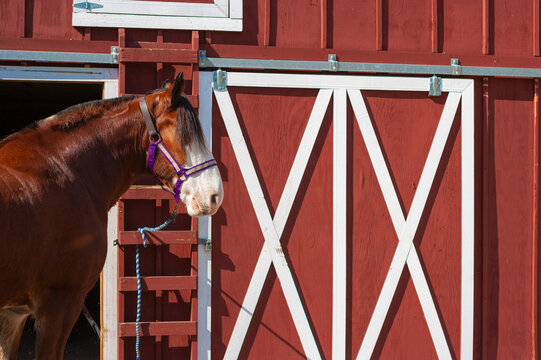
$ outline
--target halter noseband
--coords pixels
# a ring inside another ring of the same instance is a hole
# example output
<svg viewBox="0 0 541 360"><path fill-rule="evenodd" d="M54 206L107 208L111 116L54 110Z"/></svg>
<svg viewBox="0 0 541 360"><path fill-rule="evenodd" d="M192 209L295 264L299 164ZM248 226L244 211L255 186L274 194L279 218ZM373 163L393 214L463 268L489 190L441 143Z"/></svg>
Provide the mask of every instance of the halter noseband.
<svg viewBox="0 0 541 360"><path fill-rule="evenodd" d="M156 153L156 148L163 154L173 168L178 177L174 193L173 194L177 203L178 203L180 196L180 190L183 183L188 177L193 175L213 166L218 166L215 160L211 159L202 163L189 168L185 168L178 163L162 141L154 123L153 117L151 115L146 102L146 97L139 97L139 106L149 133L149 138L150 142L148 152L148 168L153 173L154 164Z"/></svg>

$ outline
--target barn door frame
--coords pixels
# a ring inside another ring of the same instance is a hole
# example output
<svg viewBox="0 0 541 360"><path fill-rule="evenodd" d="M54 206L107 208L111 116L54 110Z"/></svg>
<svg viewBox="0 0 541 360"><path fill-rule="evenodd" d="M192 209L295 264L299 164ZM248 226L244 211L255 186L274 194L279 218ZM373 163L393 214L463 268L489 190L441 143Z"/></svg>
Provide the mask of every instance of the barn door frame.
<svg viewBox="0 0 541 360"><path fill-rule="evenodd" d="M409 213L403 214L385 160L362 96L362 91L366 90L431 92L431 78L376 76L348 76L226 72L219 70L213 73L200 71L200 97L205 103L202 121L211 122L213 93L217 102L265 241L225 353L225 359L234 359L238 357L270 266L274 266L306 356L312 359L321 359L320 353L287 261L283 254L280 238L328 105L333 96L333 286L332 358L344 359L346 352L346 266L347 262L346 235L346 165L342 160L346 158L346 105L349 98L394 227L399 242L356 359L370 359L404 268L408 266L435 348L439 358L450 359L451 353L423 270L413 240L460 102L461 102L461 132L462 136L461 171L462 246L461 255L461 325L460 348L461 359L471 359L473 355L474 269L474 87L472 79L441 79L441 92L449 92ZM274 218L270 214L228 91L227 86L240 87L296 88L320 89L315 102ZM210 277L207 289L200 289L200 296L204 296L208 318L201 318L210 330ZM206 349L200 349L210 353L210 334L209 330Z"/></svg>
<svg viewBox="0 0 541 360"><path fill-rule="evenodd" d="M107 255L103 270L100 276L101 283L100 296L100 314L101 318L100 351L102 359L116 359L117 307L117 261L117 247L113 246L113 242L117 239L117 206L115 205L108 211L107 246ZM118 69L104 68L60 67L36 66L0 66L0 80L16 81L49 82L92 83L98 83L103 84L102 99L114 98L118 96L119 83L118 78Z"/></svg>

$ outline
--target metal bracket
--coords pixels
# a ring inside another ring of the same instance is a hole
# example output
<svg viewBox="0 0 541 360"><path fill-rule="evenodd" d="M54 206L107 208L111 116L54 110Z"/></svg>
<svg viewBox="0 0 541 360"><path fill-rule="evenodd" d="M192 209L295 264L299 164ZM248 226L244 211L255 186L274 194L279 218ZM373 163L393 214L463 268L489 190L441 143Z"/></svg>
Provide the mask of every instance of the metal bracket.
<svg viewBox="0 0 541 360"><path fill-rule="evenodd" d="M210 65L207 58L206 54L206 50L199 50L199 65L203 67L207 66L211 66Z"/></svg>
<svg viewBox="0 0 541 360"><path fill-rule="evenodd" d="M115 63L119 63L119 47L117 46L112 46L111 48L111 52L112 62Z"/></svg>
<svg viewBox="0 0 541 360"><path fill-rule="evenodd" d="M461 75L462 73L462 67L461 67L459 59L455 58L451 59L451 64L453 75Z"/></svg>
<svg viewBox="0 0 541 360"><path fill-rule="evenodd" d="M209 239L199 238L198 240L198 244L201 245L205 245L205 250L206 252L210 252L212 249L212 241Z"/></svg>
<svg viewBox="0 0 541 360"><path fill-rule="evenodd" d="M225 91L227 88L227 72L220 69L217 70L213 72L213 89L216 91Z"/></svg>
<svg viewBox="0 0 541 360"><path fill-rule="evenodd" d="M337 72L338 70L338 63L336 54L330 54L328 55L329 71Z"/></svg>
<svg viewBox="0 0 541 360"><path fill-rule="evenodd" d="M89 2L86 0L86 1L78 3L74 3L73 6L75 8L79 8L88 10L92 11L90 10L98 8L103 8L103 5Z"/></svg>
<svg viewBox="0 0 541 360"><path fill-rule="evenodd" d="M432 96L439 96L441 95L442 81L441 77L439 77L435 75L433 75L430 79L430 84L429 95Z"/></svg>

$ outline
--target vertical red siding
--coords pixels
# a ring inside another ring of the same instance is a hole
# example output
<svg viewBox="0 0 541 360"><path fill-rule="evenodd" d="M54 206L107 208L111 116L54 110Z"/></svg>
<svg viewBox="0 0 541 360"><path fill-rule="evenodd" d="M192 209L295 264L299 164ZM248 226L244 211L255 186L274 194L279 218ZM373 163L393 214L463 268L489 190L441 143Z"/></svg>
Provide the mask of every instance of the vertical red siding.
<svg viewBox="0 0 541 360"><path fill-rule="evenodd" d="M396 51L413 51L431 53L431 5L430 1L417 2L416 6L411 6L410 2L403 0L388 0L386 7L384 1L384 9L387 13L387 24L383 24L387 26L387 39L388 45L386 49Z"/></svg>
<svg viewBox="0 0 541 360"><path fill-rule="evenodd" d="M533 1L493 0L494 13L492 18L494 29L493 37L494 45L494 53L502 55L532 55L532 45L533 23L532 25Z"/></svg>
<svg viewBox="0 0 541 360"><path fill-rule="evenodd" d="M271 17L270 44L279 47L318 48L320 48L320 15L319 1L311 0L273 0L270 7L271 13Z"/></svg>
<svg viewBox="0 0 541 360"><path fill-rule="evenodd" d="M329 48L338 49L349 49L354 48L358 50L373 50L375 46L376 20L375 14L376 10L376 2L368 1L351 2L333 1L332 4L331 15L332 23L329 24L330 38ZM351 19L345 22L344 19Z"/></svg>
<svg viewBox="0 0 541 360"><path fill-rule="evenodd" d="M451 54L453 57L459 54L481 54L482 48L482 3L479 1L460 0L456 1L443 1L442 11L443 17L441 27L442 34L443 52Z"/></svg>
<svg viewBox="0 0 541 360"><path fill-rule="evenodd" d="M487 190L488 200L487 229L488 233L484 259L485 267L483 276L486 290L483 296L486 305L483 318L487 325L484 332L485 358L529 358L532 352L530 319L532 315L530 303L531 295L531 256L524 256L531 253L531 226L524 226L532 223L532 190L533 108L533 82L529 80L504 80L494 79L489 82L489 100L488 107L491 132L485 135L489 145L488 170L489 181Z"/></svg>

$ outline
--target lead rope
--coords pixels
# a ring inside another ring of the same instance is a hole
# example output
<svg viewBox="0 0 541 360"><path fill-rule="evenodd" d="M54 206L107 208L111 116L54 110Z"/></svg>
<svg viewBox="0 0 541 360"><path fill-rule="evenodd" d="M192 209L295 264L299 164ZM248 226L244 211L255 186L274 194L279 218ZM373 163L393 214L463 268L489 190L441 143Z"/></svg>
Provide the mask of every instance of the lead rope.
<svg viewBox="0 0 541 360"><path fill-rule="evenodd" d="M136 322L136 360L140 360L140 350L139 346L140 342L140 326L141 304L141 293L140 262L139 245L137 245L136 250L136 265L137 295ZM177 202L176 206L168 219L162 224L154 228L146 227L139 228L138 230L141 234L143 242L143 245L146 249L147 243L146 236L145 232L151 232L160 231L171 223L175 221L177 214L179 203Z"/></svg>

